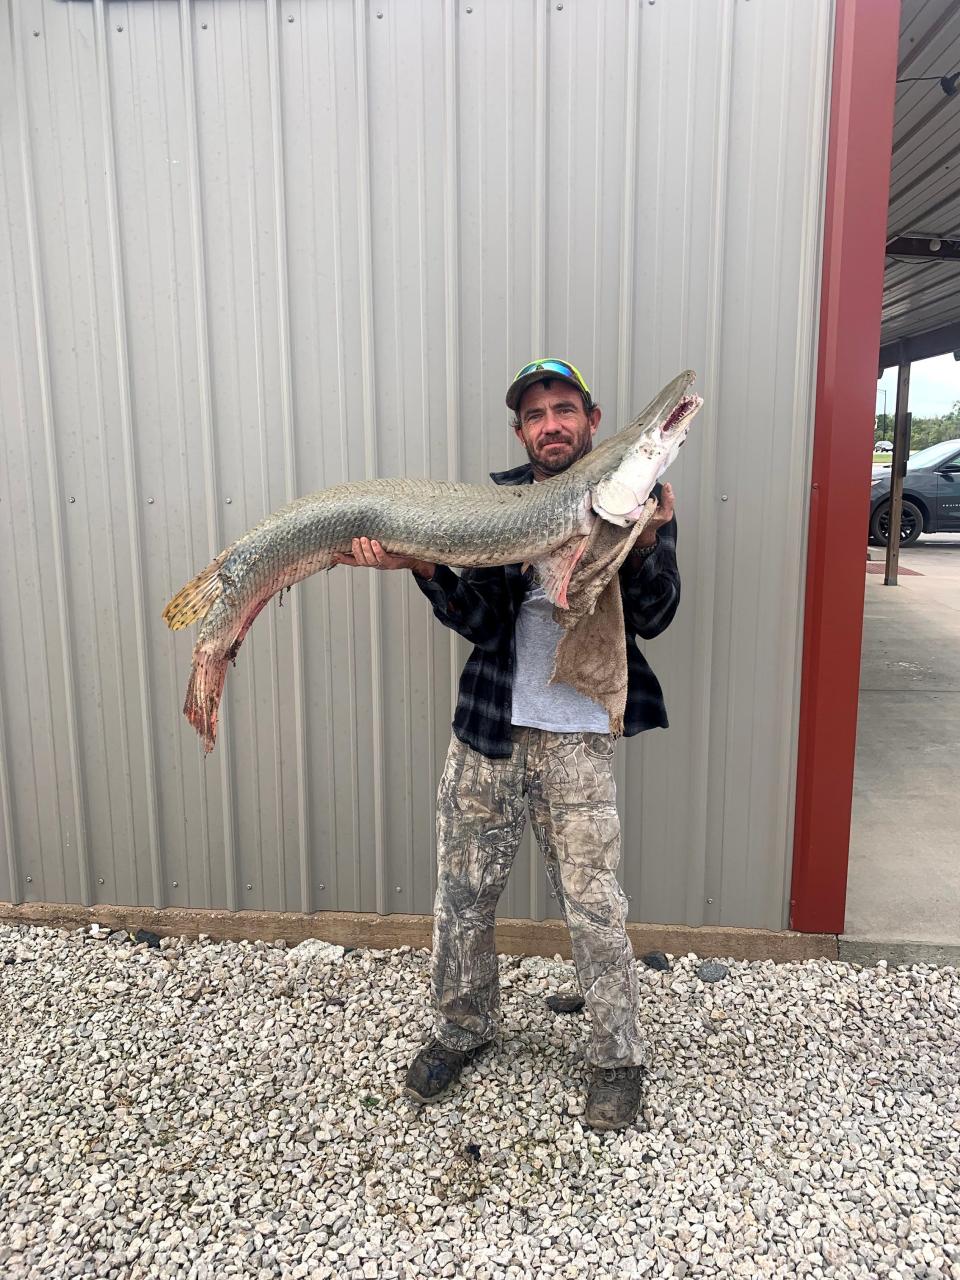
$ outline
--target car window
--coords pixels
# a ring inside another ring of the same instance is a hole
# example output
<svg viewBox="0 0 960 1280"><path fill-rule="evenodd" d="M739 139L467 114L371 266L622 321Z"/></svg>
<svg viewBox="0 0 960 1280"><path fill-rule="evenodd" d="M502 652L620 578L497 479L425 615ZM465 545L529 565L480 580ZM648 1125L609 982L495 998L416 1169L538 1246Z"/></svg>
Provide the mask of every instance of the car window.
<svg viewBox="0 0 960 1280"><path fill-rule="evenodd" d="M948 461L955 461L956 457L960 455L960 441L954 439L929 446L911 455L907 463L907 470L936 467Z"/></svg>

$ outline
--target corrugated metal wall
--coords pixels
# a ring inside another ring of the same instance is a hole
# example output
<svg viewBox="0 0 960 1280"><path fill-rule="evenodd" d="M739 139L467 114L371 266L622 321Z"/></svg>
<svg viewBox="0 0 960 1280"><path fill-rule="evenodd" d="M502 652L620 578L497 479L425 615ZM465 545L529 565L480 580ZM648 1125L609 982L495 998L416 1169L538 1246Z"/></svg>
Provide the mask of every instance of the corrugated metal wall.
<svg viewBox="0 0 960 1280"><path fill-rule="evenodd" d="M181 1L8 0L0 27L0 814L0 900L429 912L433 898L433 802L464 645L435 623L409 576L340 571L307 582L256 624L228 681L219 745L208 761L180 713L193 636L168 634L159 617L166 598L223 546L288 498L349 478L406 473L479 480L521 459L501 398L513 369L534 354L566 352L587 374L611 432L684 365L697 368L706 405L675 468L684 597L674 626L647 650L665 688L673 727L620 746L625 881L636 920L782 926L788 885L805 504L810 434L831 6L828 0L565 0ZM516 866L501 914L537 918L554 913L538 858Z"/></svg>

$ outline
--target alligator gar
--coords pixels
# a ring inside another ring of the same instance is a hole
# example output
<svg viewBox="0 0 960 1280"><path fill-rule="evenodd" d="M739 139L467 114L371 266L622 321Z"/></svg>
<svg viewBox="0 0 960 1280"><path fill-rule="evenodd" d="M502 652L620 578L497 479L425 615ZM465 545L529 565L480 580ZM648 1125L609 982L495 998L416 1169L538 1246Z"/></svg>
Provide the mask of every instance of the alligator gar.
<svg viewBox="0 0 960 1280"><path fill-rule="evenodd" d="M354 537L376 538L387 552L459 567L492 566L523 562L535 565L547 595L558 608L567 608L566 587L597 517L625 527L649 519L655 509L654 484L676 455L703 400L688 389L696 376L688 370L672 380L628 426L590 451L565 471L537 485L497 486L408 478L347 482L298 499L265 518L220 554L167 604L162 617L174 631L201 619L183 711L209 751L213 749L225 675L252 623L273 596L320 570L333 568L335 554L349 551Z"/></svg>

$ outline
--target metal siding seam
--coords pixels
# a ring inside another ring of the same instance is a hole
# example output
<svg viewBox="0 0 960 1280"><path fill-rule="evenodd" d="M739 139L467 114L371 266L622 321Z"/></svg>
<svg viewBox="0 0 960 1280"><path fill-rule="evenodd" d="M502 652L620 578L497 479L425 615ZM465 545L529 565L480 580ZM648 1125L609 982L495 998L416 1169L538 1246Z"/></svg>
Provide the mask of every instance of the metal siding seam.
<svg viewBox="0 0 960 1280"><path fill-rule="evenodd" d="M760 814L761 848L757 851L753 834L758 809L755 776L758 765L762 778L764 760L757 760L758 751L765 757L770 746L761 740L758 747L757 716L752 716L750 724L747 824L740 910L750 901L751 886L757 884L765 894L763 864L769 851L763 840L764 832L770 831L777 837L786 821L786 794L789 790L788 765L783 759L784 749L789 756L790 742L782 734L776 745L777 765L769 811ZM794 47L794 12L784 14L784 29L778 30L775 46L780 52L780 90L775 182L777 196L772 233L773 261L780 262L782 254L785 198L787 183L785 157L796 153L790 148L788 82ZM761 528L768 528L769 500L779 460L776 448L771 448L762 490L764 505ZM774 272L770 285L771 296L770 315L775 331L780 314L784 271ZM795 547L787 537L785 562L776 567L775 579L779 585L789 583L795 567ZM770 580L769 565L764 562L771 542L761 538L756 598L762 598L765 583ZM776 638L780 666L786 676L786 655L789 650L789 639L784 629ZM777 405L780 363L771 361L770 386L770 404ZM784 704L789 693L788 681L778 681L777 693L783 712L782 721L789 719L790 706ZM784 841L775 838L773 845L781 870L781 876L786 875L787 851ZM754 654L752 669L757 673L761 667L760 630L758 626L751 637ZM756 900L751 904L762 915L767 902ZM752 855L758 855L756 875L751 866ZM808 145L809 131L804 130L804 143ZM796 284L798 294L802 282L798 277Z"/></svg>
<svg viewBox="0 0 960 1280"><path fill-rule="evenodd" d="M199 123L197 115L194 60L190 26L191 14L190 0L180 0L181 61L185 104L191 222L197 330L197 352L201 437L204 460L204 480L207 503L207 530L212 556L217 554L222 546L218 501L218 490L212 416L212 389L206 295L207 291L199 150ZM224 860L227 909L238 910L237 891L234 790L231 746L228 740L222 743L220 758L224 836ZM205 808L207 795L203 760L198 765Z"/></svg>
<svg viewBox="0 0 960 1280"><path fill-rule="evenodd" d="M443 9L444 71L444 164L443 187L444 229L444 297L446 321L445 328L445 350L447 479L460 480L460 419L459 415L461 388L460 353L461 318L460 313L459 246L460 240L459 183L459 81L457 73L458 51L458 9L456 0L448 0ZM455 707L458 693L458 655L456 634L449 630L449 662L451 706Z"/></svg>
<svg viewBox="0 0 960 1280"><path fill-rule="evenodd" d="M485 128L486 112L481 110L476 115L478 183L479 196L476 209L477 242L479 249L480 264L484 262L484 194L486 190L486 132ZM481 375L478 388L478 408L481 467L481 480L486 479L490 469L490 434L486 424L485 401L485 379ZM486 14L484 13L479 24L470 24L475 34L479 25L480 32L479 43L480 84L487 84L487 29ZM478 295L479 347L481 352L485 351L486 291L482 283L482 269L481 265L481 282Z"/></svg>
<svg viewBox="0 0 960 1280"><path fill-rule="evenodd" d="M578 99L580 76L571 75L568 82L566 144L566 182L562 185L566 209L566 236L567 246L564 288L565 297L564 318L564 330L562 335L550 334L551 344L559 337L561 349L565 352L570 350L571 336L571 306L574 281L571 260L573 256L573 246L579 242L579 229L576 225L575 188L573 155L574 151L574 121L579 115L580 105ZM566 25L568 67L572 59L572 24L569 20ZM599 7L601 13L603 8L602 3Z"/></svg>
<svg viewBox="0 0 960 1280"><path fill-rule="evenodd" d="M415 910L416 862L416 837L414 807L416 799L416 773L414 769L414 754L412 672L411 594L414 588L405 572L401 588L405 655L404 666L404 726L407 761L406 798L408 837L404 868L407 896L407 910ZM418 5L419 30L418 49L420 56L418 72L416 169L417 187L417 245L418 251L420 380L424 406L429 409L428 373L426 350L429 337L427 319L425 247L425 158L424 63L423 5ZM427 411L420 423L424 463L428 463L430 423ZM432 702L428 687L428 742L432 747L432 724L429 718ZM431 624L427 630L428 642L433 629ZM406 463L406 450L404 441L403 459ZM429 474L429 468L425 465L423 474ZM427 753L432 765L432 750Z"/></svg>
<svg viewBox="0 0 960 1280"><path fill-rule="evenodd" d="M744 588L746 561L738 557L738 546L752 540L745 502L736 502L736 510L732 519L732 556L740 571L731 579L731 594L726 621L726 664L724 691L725 709L734 708L734 713L725 715L722 770L720 786L720 862L716 870L716 889L714 893L717 921L724 921L724 890L728 882L728 848L735 846L730 858L742 858L749 839L750 810L747 805L744 814L745 828L743 842L731 840L728 828L730 822L736 824L739 817L736 777L742 755L737 709L756 698L756 690L751 669L749 687L743 691L738 687L736 663L739 614L738 588ZM752 57L746 82L750 86L749 121L743 121L747 158L747 177L744 184L745 206L742 222L745 244L752 244L757 218L757 173L761 133L758 123L761 107L762 74L760 69L764 53L762 34L762 12L755 6L751 19L754 25L750 30ZM744 270L746 283L735 311L739 311L738 328L742 335L751 336L750 320L757 291L755 261L750 255ZM748 341L742 358L742 385L745 397L753 384L754 353L752 343ZM756 592L747 592L747 599L752 600ZM749 773L744 788L749 794ZM742 477L747 469L742 467L737 473Z"/></svg>
<svg viewBox="0 0 960 1280"><path fill-rule="evenodd" d="M245 168L247 205L246 231L248 236L253 302L251 329L261 454L263 454L264 386L264 353L262 319L261 265L257 235L258 220L256 163L248 163ZM279 680L277 669L277 622L272 610L263 623L272 674L271 687L273 711L274 781L276 788L276 849L283 851L283 805L278 774L280 769L278 716ZM234 251L234 203L231 199L224 242L229 246L230 269L228 287L233 340L234 380L240 386L240 324L237 255ZM237 8L243 90L247 109L248 132L244 139L249 141L252 152L256 149L248 24L248 4L242 1ZM248 840L252 834L257 866L254 878L264 907L263 892L266 884L263 841L263 774L257 767L255 775L256 804L252 805L254 831L246 833ZM250 758L259 764L261 756L257 693L256 662L248 662L244 672L249 693L247 715ZM249 527L247 467L242 439L236 451L239 467L240 507L243 513L242 526ZM217 58L217 91L219 100L226 101L223 43L218 22L215 26L214 42ZM223 123L223 150L227 190L232 192L234 181L231 160L230 114L227 110ZM260 470L262 500L261 511L272 509L269 492L269 468L264 465ZM282 879L283 855L272 860L278 879ZM259 55L263 50L258 38L254 44Z"/></svg>
<svg viewBox="0 0 960 1280"><path fill-rule="evenodd" d="M360 812L361 792L359 773L359 704L357 688L356 641L356 593L352 577L345 582L347 617L350 723L352 728L351 757L351 790L355 845L352 867L352 885L354 901L358 910L361 905L361 863L360 858L361 816ZM345 398L343 391L346 385L345 371L342 363L343 293L341 287L338 292L338 321L340 328L338 335L338 371L341 389L341 405ZM345 477L349 479L350 453L345 413L341 413L341 445ZM335 216L333 222L337 234L341 257L341 271L339 279L342 283L342 242L340 238L340 218ZM331 67L334 83L336 78L336 64L332 57ZM352 32L355 45L357 37L355 25ZM354 76L353 85L356 94L358 87ZM351 133L350 142L352 147L354 137ZM338 138L338 165L340 155ZM334 905L340 906L339 897ZM339 191L339 180L335 183Z"/></svg>
<svg viewBox="0 0 960 1280"><path fill-rule="evenodd" d="M548 83L548 48L546 6L541 3L535 9L534 68L534 97L535 109L534 132L534 188L532 230L532 341L536 358L547 353L544 345L547 296L546 256L548 244L548 234L546 224L547 209Z"/></svg>
<svg viewBox="0 0 960 1280"><path fill-rule="evenodd" d="M42 278L42 256L38 242L33 177L28 129L28 108L25 83L16 53L22 47L19 5L10 6L15 88L18 112L18 129L27 234L27 245L37 351L37 367L41 406L41 416L47 471L51 526L57 587L58 616L65 691L65 710L74 812L80 891L84 905L90 905L90 875L88 863L86 825L76 719L76 693L72 661L73 648L67 596L64 536L57 471L47 327Z"/></svg>
<svg viewBox="0 0 960 1280"><path fill-rule="evenodd" d="M118 687L119 725L121 757L125 766L129 760L129 738L125 711L127 700L122 658L122 641L119 624L119 611L115 609L111 613L115 668ZM101 362L94 359L91 368L100 427L99 431L101 480L104 491L104 510L109 514L111 510L109 498L109 475ZM97 349L102 345L96 300L95 268L93 252L94 231L90 214L91 203L89 199L84 201L88 231L84 254L90 303L90 325ZM131 866L135 889L135 897L139 897L139 864L135 850L135 816L129 768L125 767L127 839L133 854ZM112 600L120 600L115 549L112 529L106 540L106 561ZM71 68L74 90L74 107L78 122L83 120L72 21L68 25ZM109 814L111 863L116 878L116 848L113 819L113 792L109 760L105 758L106 785ZM85 134L81 128L80 139L87 188L89 192L91 170L87 162ZM101 698L97 701L97 725L101 738L106 740ZM97 673L99 686L103 686L99 626L97 632ZM141 572L140 564L134 566L134 573Z"/></svg>
<svg viewBox="0 0 960 1280"><path fill-rule="evenodd" d="M391 220L393 258L393 334L396 376L395 401L398 417L399 455L406 470L406 417L404 399L404 326L401 321L403 290L399 277L402 252L399 181L400 129L401 112L399 108L396 24L390 23L389 40L391 59L391 93L397 106L393 116L394 140L391 171L392 203L394 214ZM406 582L401 582L399 595L402 645L401 664L403 736L405 745L405 762L406 778L403 790L406 822L406 849L403 861L407 869L406 890L408 910L412 906L410 892L413 881L411 875L414 838L413 833L413 769L411 707L410 601ZM419 272L422 289L423 270Z"/></svg>
<svg viewBox="0 0 960 1280"><path fill-rule="evenodd" d="M32 567L35 581L39 584L41 580L41 557L35 534L38 525L34 490L29 473L29 449L27 445L27 472L24 491L28 510L28 533L32 534ZM30 755L33 786L31 807L36 823L36 846L38 855L42 855L42 837L43 830L40 813L40 789L37 767L37 733L30 733ZM45 686L48 733L51 739L51 756L54 774L56 778L56 758L52 748L52 728L53 716L50 692L50 665L48 649L44 629L40 626L36 640L36 647L41 656L40 664L45 675ZM13 363L16 379L18 403L21 407L21 421L26 421L26 390L24 382L24 359L19 326L14 323L13 330L16 340L16 358ZM12 279L14 255L9 218L6 223L7 260L11 265ZM25 640L21 615L19 635L23 671L27 671L30 666L26 656ZM48 898L42 856L39 861L40 884L37 891L42 900ZM26 704L30 725L37 725L32 711L30 681L25 681ZM9 207L5 171L0 163L0 193L5 207ZM60 832L62 869L62 823L60 809L57 805L57 819ZM13 537L13 552L18 558L16 533ZM19 887L15 882L11 887L12 894L17 897ZM9 478L10 471L6 468L4 475ZM11 287L11 299L15 293Z"/></svg>
<svg viewBox="0 0 960 1280"><path fill-rule="evenodd" d="M144 568L137 497L137 480L133 441L132 406L122 254L120 242L115 149L109 61L106 43L106 24L103 0L94 0L93 10L105 171L104 186L108 214L106 231L109 249L120 406L120 422L127 498L130 515L128 528L132 568L131 583L134 622L138 646L137 664L142 715L145 786L151 864L155 892L159 892L162 881L159 841L158 805L155 758L155 739L148 666L143 588Z"/></svg>
<svg viewBox="0 0 960 1280"><path fill-rule="evenodd" d="M334 288L336 328L336 365L338 400L342 410L345 394L343 323L343 257L340 218L341 196L338 161L331 166L331 224L334 246ZM340 907L336 783L336 759L334 732L334 689L332 644L327 644L325 657L329 700L326 721L327 752L330 763L328 796L332 816L332 845L329 861L329 903L332 908ZM354 600L352 589L346 582L344 586L347 635L347 657L350 674L348 694L352 732L349 760L354 836L359 838L359 779L356 724L357 720L356 685L353 666ZM330 109L334 153L339 157L339 114L337 108L336 47L333 29L334 10L331 4L326 11ZM341 411L338 418L340 452L344 479L348 477L348 445L345 413ZM324 600L326 634L329 641L332 637L330 588L324 583ZM354 858L355 901L359 907L358 873L359 859ZM313 152L311 148L311 183L313 187Z"/></svg>
<svg viewBox="0 0 960 1280"><path fill-rule="evenodd" d="M629 4L627 12L625 119L632 124L624 133L624 171L619 254L619 296L616 405L616 426L623 425L625 408L629 400L635 293L635 246L636 240L638 123L641 12L639 4ZM626 820L626 808L629 792L627 785L627 752L622 750L615 754L614 775L618 798L618 806L623 818L623 847L634 846L633 832ZM642 741L636 754L642 760ZM620 877L627 875L624 868Z"/></svg>
<svg viewBox="0 0 960 1280"><path fill-rule="evenodd" d="M273 163L278 285L278 335L281 364L281 418L283 426L285 472L289 501L298 496L293 435L292 382L292 360L290 347L289 266L287 246L283 152L282 113L277 15L276 3L267 3L268 47L272 112ZM306 737L304 703L303 640L302 610L299 598L293 601L292 637L294 653L293 683L297 770L301 910L310 911L312 902L311 846L305 777L306 761ZM286 901L285 879L281 874L281 901Z"/></svg>
<svg viewBox="0 0 960 1280"><path fill-rule="evenodd" d="M167 185L168 266L170 270L171 333L175 336L171 344L176 392L178 441L181 461L180 470L181 491L186 498L189 494L189 475L183 371L179 335L180 330L176 284L179 278L177 258L173 182ZM169 140L169 118L167 104L167 72L157 7L154 7L154 18L160 87L158 101L163 137ZM180 802L180 818L178 826L185 850L188 846L187 831L184 756L184 739L182 731L178 738L177 758L180 766L176 772L177 789ZM202 875L205 905L212 905L209 834L207 821L200 823L202 859ZM175 688L178 683L176 646L169 642L167 649L171 682ZM184 505L185 534L187 547L193 547L193 523L189 500ZM169 531L165 542L167 581L173 580ZM201 791L204 812L206 808L205 778L201 771Z"/></svg>
<svg viewBox="0 0 960 1280"><path fill-rule="evenodd" d="M504 101L505 141L505 193L504 208L505 220L503 230L505 268L504 277L507 281L514 279L514 237L512 233L514 226L514 192L513 175L515 160L515 149L512 144L514 135L512 101L512 95L506 93ZM503 373L508 380L516 367L513 363L514 343L513 307L506 305L504 314L505 346L509 367ZM505 45L504 60L508 73L508 82L512 72L515 58L512 42L513 23L504 23L504 41Z"/></svg>
<svg viewBox="0 0 960 1280"><path fill-rule="evenodd" d="M418 223L420 264L420 316L421 383L428 412L423 426L422 443L422 462L424 475L430 475L431 440L430 401L429 390L430 378L427 273L423 266L427 262L426 175L426 81L424 52L423 9L421 4L420 11L421 58L420 71L418 170ZM427 661L426 666L429 676L426 686L427 738L427 758L430 768L434 767L437 749L435 720L436 710L435 682L433 678L435 654L435 629L432 616L428 616L426 634ZM413 855L408 870L408 880L413 889L416 885L416 859ZM405 591L412 593L415 588L406 574ZM411 902L407 909L414 910L418 904Z"/></svg>
<svg viewBox="0 0 960 1280"><path fill-rule="evenodd" d="M3 700L3 681L0 677L0 808L2 812L10 897L11 901L17 900L20 876L14 841L12 801L7 762L8 752L5 714ZM9 479L10 469L8 463L3 420L0 416L0 445L2 449L2 473L6 493L7 511L13 511L10 495ZM0 208L9 209L9 204L2 149L0 149ZM10 222L6 220L7 232L5 239L9 250L8 260L11 265L11 279L10 298L16 300ZM21 616L20 641L23 655L23 633ZM34 773L34 795L35 801L38 790ZM23 380L21 373L17 380L19 386ZM22 357L16 363L18 367L22 365Z"/></svg>
<svg viewBox="0 0 960 1280"><path fill-rule="evenodd" d="M690 922L702 922L705 915L719 919L719 903L713 912L705 912L706 857L714 619L715 607L717 418L715 406L702 415L700 427L701 457L699 484L702 506L709 497L713 519L712 530L702 530L696 563L693 634L703 638L701 659L695 667L691 700L701 732L692 737L689 775L697 801L691 805L696 829L689 845L699 858L700 878L693 885L689 860L685 915ZM718 211L710 249L711 273L708 278L706 314L710 317L703 383L705 399L718 384L724 289L724 253L728 207L728 168L732 87L734 0L727 0L722 9L722 34L717 55L718 74L714 116L717 140L713 177L714 205Z"/></svg>
<svg viewBox="0 0 960 1280"><path fill-rule="evenodd" d="M619 314L618 318L619 340L617 354L618 378L616 392L616 406L617 422L622 424L624 409L629 397L629 373L633 339L635 249L637 206L637 175L640 18L638 5L630 4L628 8L627 66L625 93L625 118L633 122L632 129L625 134L623 201L621 213Z"/></svg>
<svg viewBox="0 0 960 1280"><path fill-rule="evenodd" d="M372 226L370 202L369 82L367 59L367 29L365 0L354 0L356 73L358 98L357 166L359 207L358 211L361 336L361 354L364 444L367 475L373 478L377 473L375 372L374 361ZM372 727L372 762L375 858L375 895L378 913L385 914L387 905L384 858L384 821L383 734L377 718ZM383 677L380 647L383 641L380 574L369 574L371 637L371 671L373 707L383 706Z"/></svg>
<svg viewBox="0 0 960 1280"><path fill-rule="evenodd" d="M14 843L11 796L7 766L7 746L2 689L2 682L0 682L0 805L3 815L3 827L5 843L10 899L15 900L20 878Z"/></svg>
<svg viewBox="0 0 960 1280"><path fill-rule="evenodd" d="M20 877L14 845L12 803L7 764L8 750L7 746L6 721L3 702L3 681L0 677L0 806L3 816L3 825L8 875L10 900L16 899ZM0 153L0 195L3 207L7 207L5 179L2 170L2 153ZM13 510L10 504L9 484L6 484L7 494L7 510ZM6 463L6 451L4 447L3 458L5 475L10 474ZM0 432L4 426L0 418ZM21 627L21 647L23 637ZM7 239L9 245L9 233Z"/></svg>
<svg viewBox="0 0 960 1280"><path fill-rule="evenodd" d="M591 361L591 376L595 379L597 375L597 343L600 330L599 299L603 297L603 222L601 193L603 177L604 88L606 84L605 67L606 36L605 7L601 6L598 13L599 31L596 46L596 60L594 106L595 118L594 141L594 200L593 204L594 236L593 256L594 266L593 276L594 280Z"/></svg>

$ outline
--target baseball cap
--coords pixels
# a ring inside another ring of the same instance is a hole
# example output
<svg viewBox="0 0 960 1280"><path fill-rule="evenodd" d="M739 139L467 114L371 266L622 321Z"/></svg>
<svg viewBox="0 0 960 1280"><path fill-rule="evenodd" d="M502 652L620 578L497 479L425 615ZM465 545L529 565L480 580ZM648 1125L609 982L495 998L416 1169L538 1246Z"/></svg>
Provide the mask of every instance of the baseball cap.
<svg viewBox="0 0 960 1280"><path fill-rule="evenodd" d="M558 377L572 384L585 396L588 403L592 403L591 392L579 370L569 362L559 358L549 357L530 362L522 367L515 375L506 393L506 404L513 412L517 411L523 391L533 383L550 378Z"/></svg>

